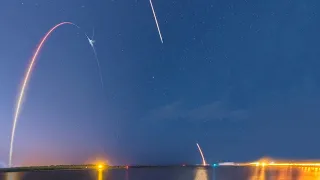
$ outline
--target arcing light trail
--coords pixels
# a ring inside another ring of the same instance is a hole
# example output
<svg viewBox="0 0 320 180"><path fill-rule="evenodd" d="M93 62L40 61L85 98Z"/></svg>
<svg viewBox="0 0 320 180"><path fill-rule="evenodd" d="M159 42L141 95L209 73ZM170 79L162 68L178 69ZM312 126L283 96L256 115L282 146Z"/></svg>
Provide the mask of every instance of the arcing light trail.
<svg viewBox="0 0 320 180"><path fill-rule="evenodd" d="M150 3L154 17L158 31L160 38L160 39L163 44L163 41L161 33L157 19L156 15L152 2L152 0L150 0Z"/></svg>
<svg viewBox="0 0 320 180"><path fill-rule="evenodd" d="M31 59L22 83L17 102L16 107L14 114L13 125L11 135L10 145L9 158L9 167L13 166L12 165L12 160L13 146L15 133L18 117L19 119L19 114L21 110L22 102L24 98L26 88L30 80L31 75L33 71L36 60L38 56L38 55L47 39L54 30L63 25L67 25L67 24L75 26L80 29L80 27L75 24L71 22L61 22L50 29L46 34L41 40L39 45L37 46L36 50ZM97 57L95 49L93 45L94 41L87 36L87 34L85 34L90 44L93 49L97 63L99 69L100 77L102 85L103 86L101 73L99 61Z"/></svg>
<svg viewBox="0 0 320 180"><path fill-rule="evenodd" d="M95 41L93 40L94 36L94 29L93 31L93 35L91 39L87 36L87 34L84 35L87 37L87 38L89 42L89 43L91 46L93 50L95 57L98 67L99 75L100 75L100 79L102 87L103 88L104 88L103 77L102 79L102 74L99 61L98 58L94 45ZM77 26L78 28L80 27L78 26Z"/></svg>
<svg viewBox="0 0 320 180"><path fill-rule="evenodd" d="M203 166L206 166L207 165L202 151L198 143L196 143L197 146L199 151L202 158Z"/></svg>

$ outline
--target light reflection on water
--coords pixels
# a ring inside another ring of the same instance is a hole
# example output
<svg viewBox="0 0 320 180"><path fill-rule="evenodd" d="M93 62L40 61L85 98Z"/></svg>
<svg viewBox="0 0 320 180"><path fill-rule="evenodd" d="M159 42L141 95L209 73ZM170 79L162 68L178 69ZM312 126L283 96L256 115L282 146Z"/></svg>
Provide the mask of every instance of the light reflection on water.
<svg viewBox="0 0 320 180"><path fill-rule="evenodd" d="M272 167L263 167L252 167L228 168L224 167L214 169L208 168L145 168L117 170L82 171L47 171L41 172L19 173L8 173L0 175L0 180L44 180L42 179L50 180L63 179L86 180L164 180L162 179L171 180L320 180L320 167L282 167L278 168Z"/></svg>
<svg viewBox="0 0 320 180"><path fill-rule="evenodd" d="M318 167L253 167L252 169L251 167L251 172L249 178L247 179L252 180L320 180L320 168Z"/></svg>
<svg viewBox="0 0 320 180"><path fill-rule="evenodd" d="M13 172L9 173L6 173L5 176L5 180L20 180L23 175L23 173L18 173Z"/></svg>
<svg viewBox="0 0 320 180"><path fill-rule="evenodd" d="M195 170L195 175L194 180L209 180L208 175L208 170L204 168L199 168Z"/></svg>
<svg viewBox="0 0 320 180"><path fill-rule="evenodd" d="M98 170L98 176L97 180L103 180L104 179L103 176L103 170Z"/></svg>
<svg viewBox="0 0 320 180"><path fill-rule="evenodd" d="M44 171L21 173L6 173L1 177L0 173L0 180L44 180L42 179L50 180L63 179L86 180L165 180L163 179L170 180L211 180L212 174L212 168L181 168L142 168L116 169L108 169L89 171L86 170L82 171Z"/></svg>

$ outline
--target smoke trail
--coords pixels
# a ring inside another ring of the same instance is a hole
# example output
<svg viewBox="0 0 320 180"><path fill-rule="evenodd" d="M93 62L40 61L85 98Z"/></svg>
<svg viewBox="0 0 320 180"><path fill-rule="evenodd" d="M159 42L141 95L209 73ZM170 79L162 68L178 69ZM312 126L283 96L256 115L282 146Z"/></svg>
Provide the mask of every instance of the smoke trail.
<svg viewBox="0 0 320 180"><path fill-rule="evenodd" d="M202 151L198 143L196 143L196 144L201 155L203 164L204 166L207 165Z"/></svg>
<svg viewBox="0 0 320 180"><path fill-rule="evenodd" d="M54 30L63 25L67 24L75 26L80 29L80 27L75 24L71 22L61 22L50 29L42 39L37 47L35 52L31 59L22 83L18 98L14 115L12 131L11 136L10 144L9 161L9 167L13 166L12 165L12 160L13 146L15 133L18 117L19 119L19 114L21 109L22 101L24 97L26 88L30 80L31 75L33 71L36 60L39 53L42 48L43 44L45 43L47 39ZM92 46L94 51L97 62L100 62L98 61L94 47ZM90 40L86 34L84 35ZM99 63L98 63L99 69L100 71L100 68ZM101 70L100 72L100 77L101 75ZM91 45L90 41L89 42Z"/></svg>
<svg viewBox="0 0 320 180"><path fill-rule="evenodd" d="M163 41L161 33L157 19L156 14L154 10L153 3L152 5L152 0L150 0L150 3L154 17L158 31L160 38L160 39L163 44Z"/></svg>

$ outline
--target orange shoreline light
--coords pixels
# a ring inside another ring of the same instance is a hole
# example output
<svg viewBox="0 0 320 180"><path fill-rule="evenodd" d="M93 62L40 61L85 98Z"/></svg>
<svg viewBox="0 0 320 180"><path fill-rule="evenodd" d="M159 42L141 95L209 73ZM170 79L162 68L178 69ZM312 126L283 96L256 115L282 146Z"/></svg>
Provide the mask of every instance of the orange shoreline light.
<svg viewBox="0 0 320 180"><path fill-rule="evenodd" d="M270 158L262 158L257 161L251 162L236 163L236 162L223 163L219 163L219 166L248 166L267 167L320 167L320 161L316 160L303 160L305 161L293 160L278 160Z"/></svg>
<svg viewBox="0 0 320 180"><path fill-rule="evenodd" d="M100 170L101 170L105 167L101 164L98 164L97 168Z"/></svg>
<svg viewBox="0 0 320 180"><path fill-rule="evenodd" d="M261 162L251 162L253 163L248 163L247 165L263 166L320 166L320 162L314 162L302 163L304 162L298 163L293 163L285 162L279 163L273 162L269 163ZM245 164L247 163L243 163Z"/></svg>

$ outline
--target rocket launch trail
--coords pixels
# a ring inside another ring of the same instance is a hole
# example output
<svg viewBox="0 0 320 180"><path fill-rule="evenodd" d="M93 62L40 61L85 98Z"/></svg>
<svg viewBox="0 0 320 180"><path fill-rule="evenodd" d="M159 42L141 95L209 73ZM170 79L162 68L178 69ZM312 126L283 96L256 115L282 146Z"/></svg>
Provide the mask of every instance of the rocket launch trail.
<svg viewBox="0 0 320 180"><path fill-rule="evenodd" d="M42 48L44 44L47 40L48 38L51 34L53 32L59 27L63 25L71 25L75 26L80 29L80 27L75 24L71 22L61 22L50 29L46 34L41 40L34 53L30 61L30 63L27 69L24 77L22 83L21 88L19 92L16 106L14 114L13 125L11 135L10 145L9 158L9 167L13 166L12 165L13 144L14 142L15 132L17 123L21 109L23 99L24 99L26 88L27 87L30 80L30 78L34 69L35 65L38 55ZM96 52L94 48L92 40L88 38L88 37L85 33L85 35L88 39L90 44L92 47L95 54L95 57L97 61L98 67L100 72L101 80L102 82L102 78L98 58L97 60Z"/></svg>
<svg viewBox="0 0 320 180"><path fill-rule="evenodd" d="M203 165L206 166L207 165L202 151L198 143L196 143L197 146L199 151L202 158Z"/></svg>
<svg viewBox="0 0 320 180"><path fill-rule="evenodd" d="M156 15L152 2L152 0L150 0L150 3L154 17L158 31L160 38L160 39L163 44L163 41L161 33L157 19Z"/></svg>
<svg viewBox="0 0 320 180"><path fill-rule="evenodd" d="M100 77L100 81L102 86L102 88L104 88L103 77L102 79L102 74L99 61L98 58L94 44L95 42L94 40L89 38L86 33L85 35L87 38L89 42L89 43L91 46L93 50L97 64Z"/></svg>

